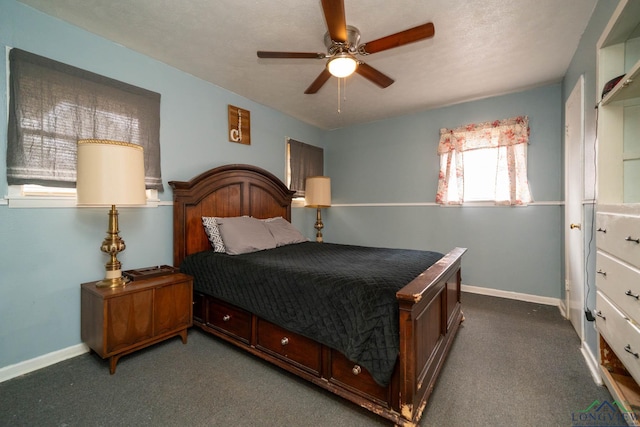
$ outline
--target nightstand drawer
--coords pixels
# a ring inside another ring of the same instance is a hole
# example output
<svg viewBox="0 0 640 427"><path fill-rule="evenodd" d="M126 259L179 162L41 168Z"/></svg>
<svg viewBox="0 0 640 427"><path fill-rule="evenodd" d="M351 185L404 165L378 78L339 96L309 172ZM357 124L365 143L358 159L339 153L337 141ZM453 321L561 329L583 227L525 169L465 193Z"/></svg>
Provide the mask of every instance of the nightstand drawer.
<svg viewBox="0 0 640 427"><path fill-rule="evenodd" d="M596 217L597 243L598 249L602 250L634 266L640 267L640 217L634 216L605 213L598 212Z"/></svg>
<svg viewBox="0 0 640 427"><path fill-rule="evenodd" d="M605 253L598 251L596 265L596 282L598 289L606 295L609 299L638 324L640 324L640 270L625 264Z"/></svg>
<svg viewBox="0 0 640 427"><path fill-rule="evenodd" d="M248 344L251 336L251 314L237 307L232 306L216 300L217 301L209 301L207 316L207 324Z"/></svg>
<svg viewBox="0 0 640 427"><path fill-rule="evenodd" d="M262 319L258 319L257 336L257 342L256 347L269 353L293 362L299 367L315 374L319 376L321 367L321 346L312 340L298 334L289 331Z"/></svg>
<svg viewBox="0 0 640 427"><path fill-rule="evenodd" d="M628 320L626 319L624 314L617 309L599 290L597 293L596 300L598 315L596 319L598 329L600 333L636 381L640 381L640 329Z"/></svg>

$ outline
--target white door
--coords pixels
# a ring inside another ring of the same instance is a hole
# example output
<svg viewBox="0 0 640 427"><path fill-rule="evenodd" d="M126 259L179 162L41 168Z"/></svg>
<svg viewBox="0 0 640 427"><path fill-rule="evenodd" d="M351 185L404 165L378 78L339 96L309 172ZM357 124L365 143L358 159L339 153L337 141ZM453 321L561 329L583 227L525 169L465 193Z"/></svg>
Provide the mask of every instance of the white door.
<svg viewBox="0 0 640 427"><path fill-rule="evenodd" d="M583 207L584 190L583 177L583 149L584 127L583 86L584 79L582 75L572 91L565 105L565 133L564 137L565 151L565 265L566 280L565 282L567 314L581 341L583 340L585 314L584 289L585 291L584 272Z"/></svg>

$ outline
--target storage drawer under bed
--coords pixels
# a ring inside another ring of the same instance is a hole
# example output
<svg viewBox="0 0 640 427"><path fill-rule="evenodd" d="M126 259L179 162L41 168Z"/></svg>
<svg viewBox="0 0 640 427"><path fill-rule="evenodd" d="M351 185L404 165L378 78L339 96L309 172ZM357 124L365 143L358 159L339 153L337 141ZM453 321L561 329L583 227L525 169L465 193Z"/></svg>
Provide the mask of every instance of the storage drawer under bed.
<svg viewBox="0 0 640 427"><path fill-rule="evenodd" d="M207 326L213 327L243 342L249 344L251 337L251 313L234 306L226 304L218 300L209 299L207 302L206 313L206 322Z"/></svg>
<svg viewBox="0 0 640 427"><path fill-rule="evenodd" d="M388 405L389 401L389 387L384 387L375 382L373 378L366 369L348 359L341 352L331 349L331 365L330 382L338 384L366 397L373 398L381 404Z"/></svg>
<svg viewBox="0 0 640 427"><path fill-rule="evenodd" d="M298 334L289 331L265 320L257 318L257 329L256 348L291 362L296 366L312 373L318 376L321 374L322 348L320 344L310 339Z"/></svg>

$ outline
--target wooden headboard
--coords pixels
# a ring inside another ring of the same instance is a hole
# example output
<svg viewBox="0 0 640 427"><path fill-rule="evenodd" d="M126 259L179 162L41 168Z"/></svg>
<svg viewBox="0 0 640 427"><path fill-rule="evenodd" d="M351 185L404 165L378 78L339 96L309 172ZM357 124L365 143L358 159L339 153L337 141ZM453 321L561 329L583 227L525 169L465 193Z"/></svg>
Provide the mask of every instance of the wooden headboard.
<svg viewBox="0 0 640 427"><path fill-rule="evenodd" d="M168 182L173 190L174 204L173 263L176 267L180 265L185 256L211 248L203 227L201 217L205 216L228 217L248 215L258 218L265 218L281 216L291 221L291 203L294 193L279 179L265 170L251 165L233 164L215 168L201 174L186 182L176 181Z"/></svg>

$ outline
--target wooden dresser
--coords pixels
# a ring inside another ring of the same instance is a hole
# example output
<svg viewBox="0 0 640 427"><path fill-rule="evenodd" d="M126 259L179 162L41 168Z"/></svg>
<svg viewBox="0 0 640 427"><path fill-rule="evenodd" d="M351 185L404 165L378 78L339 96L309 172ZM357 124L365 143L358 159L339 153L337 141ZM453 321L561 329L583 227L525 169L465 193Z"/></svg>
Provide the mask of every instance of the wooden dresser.
<svg viewBox="0 0 640 427"><path fill-rule="evenodd" d="M192 326L192 296L193 286L192 277L181 273L173 273L147 279L134 281L121 288L99 288L92 282L81 284L81 338L90 348L103 358L109 358L111 375L115 373L117 363L120 357L171 337L181 336L183 343L187 343L187 329Z"/></svg>
<svg viewBox="0 0 640 427"><path fill-rule="evenodd" d="M640 305L640 0L621 0L597 44L598 131L597 154L597 184L595 234L597 250L596 263L596 325L599 336L599 357L601 375L612 396L630 412L640 413ZM607 93L603 93L607 83L618 77L618 83ZM640 421L629 418L627 422L640 426Z"/></svg>

